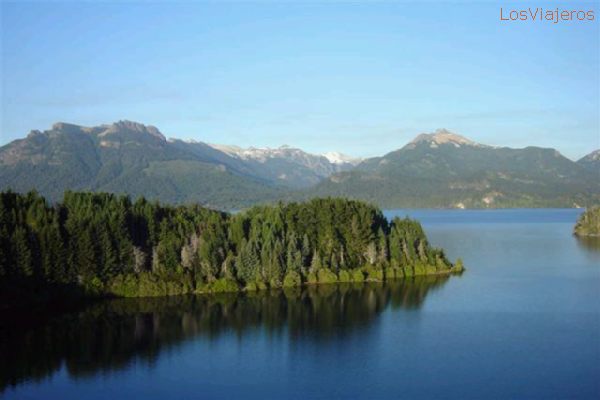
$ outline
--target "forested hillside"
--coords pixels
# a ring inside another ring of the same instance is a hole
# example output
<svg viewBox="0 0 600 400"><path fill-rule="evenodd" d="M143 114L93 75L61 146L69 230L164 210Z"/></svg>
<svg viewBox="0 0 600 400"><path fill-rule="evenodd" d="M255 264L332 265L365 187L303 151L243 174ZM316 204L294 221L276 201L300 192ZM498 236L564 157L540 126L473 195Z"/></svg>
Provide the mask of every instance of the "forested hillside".
<svg viewBox="0 0 600 400"><path fill-rule="evenodd" d="M0 148L0 190L10 189L23 193L36 190L51 201L60 201L64 191L71 190L118 193L155 199L172 203L194 202L222 209L245 207L262 201L283 197L283 191L260 177L252 175L242 163L202 143L189 144L184 142L167 140L157 128L129 121L121 121L108 125L86 127L63 123L54 124L49 131L32 131L26 138L14 141Z"/></svg>
<svg viewBox="0 0 600 400"><path fill-rule="evenodd" d="M442 250L431 247L419 223L408 219L386 220L380 210L364 203L339 199L315 199L305 203L294 203L255 208L233 215L196 206L167 206L141 198L133 202L128 197L111 194L66 192L63 202L51 206L44 198L33 192L24 195L4 191L0 196L0 287L4 297L19 297L52 291L80 292L86 294L128 296L162 295L197 292L235 291L241 288L249 290L314 283L378 280L417 275L445 273L462 269L460 262L455 266L447 260Z"/></svg>
<svg viewBox="0 0 600 400"><path fill-rule="evenodd" d="M578 164L594 173L597 178L600 179L600 148L588 154L577 161Z"/></svg>
<svg viewBox="0 0 600 400"><path fill-rule="evenodd" d="M308 192L306 196L336 196L353 198L371 202L386 208L494 208L517 207L571 207L586 206L597 203L600 199L600 180L597 173L568 159L555 150L550 148L528 147L521 149L493 147L477 143L445 130L439 130L434 133L420 135L400 150L391 152L382 157L371 158L358 165L354 170L333 175Z"/></svg>
<svg viewBox="0 0 600 400"><path fill-rule="evenodd" d="M578 207L599 203L600 199L600 185L597 150L575 163L553 149L534 147L519 149L487 146L442 129L430 134L421 134L404 147L380 157L359 160L335 153L327 154L332 159L285 146L275 149L243 148L166 138L157 128L129 121L121 121L110 124L88 127L58 122L48 130L31 132L26 138L17 140L0 147L0 190L13 190L21 193L36 190L50 201L61 201L64 190L108 192L176 204L195 203L222 210L237 210L260 204L270 204L278 201L305 200L316 197L345 197L371 202L385 208L429 208Z"/></svg>

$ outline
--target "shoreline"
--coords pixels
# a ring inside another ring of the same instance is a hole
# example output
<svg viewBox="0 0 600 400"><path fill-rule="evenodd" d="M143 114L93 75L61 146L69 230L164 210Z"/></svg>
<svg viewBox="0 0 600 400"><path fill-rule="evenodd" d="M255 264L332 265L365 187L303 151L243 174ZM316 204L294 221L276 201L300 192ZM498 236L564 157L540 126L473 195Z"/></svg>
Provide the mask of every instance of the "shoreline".
<svg viewBox="0 0 600 400"><path fill-rule="evenodd" d="M368 278L361 281L342 281L338 280L325 282L303 282L299 285L277 286L269 286L265 284L260 287L251 288L238 286L235 290L212 290L196 290L185 292L149 294L145 295L126 296L109 293L95 295L82 293L48 293L44 296L23 301L23 298L19 298L18 304L0 304L0 315L5 314L9 316L25 310L29 312L42 314L49 309L58 309L71 310L75 309L80 305L86 305L105 300L166 298L181 296L202 296L211 297L223 294L251 294L282 290L291 290L338 285L382 284L387 282L404 281L417 278L449 276L454 275L461 275L467 270L463 268L458 270L452 269L430 273L380 279ZM82 302L78 305L74 305L74 302Z"/></svg>

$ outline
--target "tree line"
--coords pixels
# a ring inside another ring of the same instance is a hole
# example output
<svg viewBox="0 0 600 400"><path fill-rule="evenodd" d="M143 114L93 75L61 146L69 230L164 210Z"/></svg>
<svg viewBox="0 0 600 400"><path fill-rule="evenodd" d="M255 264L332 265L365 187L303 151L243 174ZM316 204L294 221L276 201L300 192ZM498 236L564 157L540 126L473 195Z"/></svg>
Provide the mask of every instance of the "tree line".
<svg viewBox="0 0 600 400"><path fill-rule="evenodd" d="M143 296L264 289L269 287L298 286L306 283L357 282L444 273L463 269L460 260L454 266L441 250L430 246L420 224L413 220L396 218L389 222L378 208L362 202L335 198L315 199L306 202L259 206L233 215L193 205L170 206L140 198L134 201L126 196L105 193L65 192L62 203L50 204L36 192L22 194L6 191L0 194L0 287L4 293L23 296L23 290L41 292L49 288L75 290L94 295Z"/></svg>

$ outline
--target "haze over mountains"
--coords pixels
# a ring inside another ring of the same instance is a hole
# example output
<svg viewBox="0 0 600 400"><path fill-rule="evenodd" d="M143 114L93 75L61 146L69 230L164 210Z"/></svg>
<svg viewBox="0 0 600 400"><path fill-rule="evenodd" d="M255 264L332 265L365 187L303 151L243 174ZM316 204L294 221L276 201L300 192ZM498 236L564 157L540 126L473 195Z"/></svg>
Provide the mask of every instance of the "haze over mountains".
<svg viewBox="0 0 600 400"><path fill-rule="evenodd" d="M367 200L385 207L476 207L550 206L563 207L584 206L600 200L600 152L596 151L576 162L569 160L553 149L529 147L523 149L499 148L477 143L446 130L420 135L404 147L379 157L362 160L336 153L317 155L287 146L272 149L248 148L174 139L167 140L157 128L129 121L120 121L112 124L88 127L58 122L45 132L33 131L24 139L16 140L0 148L0 190L12 189L21 192L35 189L52 200L59 200L65 190L87 190L125 193L173 203L195 202L221 209L238 208L261 202L298 199L316 196L343 196Z"/></svg>

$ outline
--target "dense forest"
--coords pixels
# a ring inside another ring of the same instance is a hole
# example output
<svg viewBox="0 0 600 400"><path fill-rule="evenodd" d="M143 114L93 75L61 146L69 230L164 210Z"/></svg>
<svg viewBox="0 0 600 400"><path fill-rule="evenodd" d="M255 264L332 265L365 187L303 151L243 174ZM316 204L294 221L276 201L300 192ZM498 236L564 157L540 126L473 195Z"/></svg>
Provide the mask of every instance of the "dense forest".
<svg viewBox="0 0 600 400"><path fill-rule="evenodd" d="M193 205L167 206L140 198L133 202L129 197L100 193L65 192L63 202L51 205L38 193L19 194L10 191L0 193L0 291L3 303L20 300L27 293L34 297L60 292L90 295L147 296L262 289L315 283L377 281L410 276L445 273L462 270L462 262L450 263L442 250L431 247L419 223L409 219L395 219L389 223L379 209L361 202L339 199L315 199L307 202L255 207L236 214L228 214Z"/></svg>
<svg viewBox="0 0 600 400"><path fill-rule="evenodd" d="M577 236L600 236L600 206L596 206L588 209L583 213L579 217L574 228L574 234Z"/></svg>

